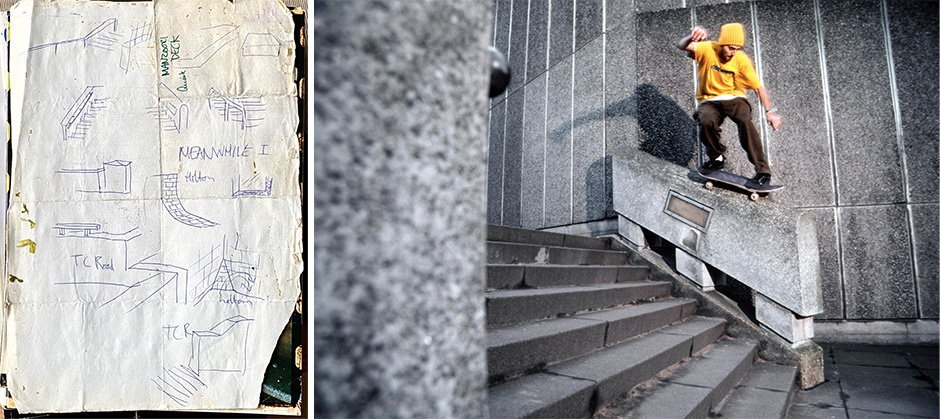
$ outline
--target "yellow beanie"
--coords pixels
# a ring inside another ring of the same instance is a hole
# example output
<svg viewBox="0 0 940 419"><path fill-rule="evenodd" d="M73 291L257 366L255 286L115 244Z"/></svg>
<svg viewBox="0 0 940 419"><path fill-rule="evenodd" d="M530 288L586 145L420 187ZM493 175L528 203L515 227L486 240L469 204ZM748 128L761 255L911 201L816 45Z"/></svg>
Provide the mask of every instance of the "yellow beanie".
<svg viewBox="0 0 940 419"><path fill-rule="evenodd" d="M730 45L743 46L745 41L745 37L743 25L739 23L728 23L721 27L718 43L720 45Z"/></svg>

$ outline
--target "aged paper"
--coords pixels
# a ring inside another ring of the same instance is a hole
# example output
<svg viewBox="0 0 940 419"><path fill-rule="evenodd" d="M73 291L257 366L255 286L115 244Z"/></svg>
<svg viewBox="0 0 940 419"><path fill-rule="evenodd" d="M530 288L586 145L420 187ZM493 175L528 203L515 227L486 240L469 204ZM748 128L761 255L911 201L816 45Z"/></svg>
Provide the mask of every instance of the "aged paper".
<svg viewBox="0 0 940 419"><path fill-rule="evenodd" d="M21 2L11 10L12 41L10 46L14 151L8 237L4 356L10 391L20 412L159 409L257 408L263 375L279 335L290 316L299 293L301 222L298 182L297 101L293 75L293 25L288 10L276 0L205 1L160 0L150 3L33 0Z"/></svg>

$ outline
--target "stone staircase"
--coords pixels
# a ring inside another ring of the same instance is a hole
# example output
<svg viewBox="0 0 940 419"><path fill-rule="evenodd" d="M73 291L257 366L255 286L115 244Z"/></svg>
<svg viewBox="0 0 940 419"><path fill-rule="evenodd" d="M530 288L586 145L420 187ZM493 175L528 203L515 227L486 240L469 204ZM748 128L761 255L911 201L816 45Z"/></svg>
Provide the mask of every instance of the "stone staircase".
<svg viewBox="0 0 940 419"><path fill-rule="evenodd" d="M538 417L709 417L784 417L795 387L796 368L759 361L757 354L759 343L725 336L727 320L696 316L696 299L671 298L672 283L648 280L649 267L628 266L629 250L609 238L590 238L489 225L487 248L487 351L489 378L488 401L491 418Z"/></svg>

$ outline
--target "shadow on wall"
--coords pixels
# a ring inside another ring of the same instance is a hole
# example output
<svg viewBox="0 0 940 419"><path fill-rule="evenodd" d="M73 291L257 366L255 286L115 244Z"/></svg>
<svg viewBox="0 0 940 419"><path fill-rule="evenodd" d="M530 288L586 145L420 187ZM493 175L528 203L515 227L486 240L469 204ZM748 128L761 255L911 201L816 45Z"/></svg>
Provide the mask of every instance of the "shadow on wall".
<svg viewBox="0 0 940 419"><path fill-rule="evenodd" d="M635 119L641 131L638 150L668 162L688 168L696 157L697 139L697 125L690 115L671 98L662 94L656 87L650 84L644 84L637 87L633 95L609 104L605 109L599 109L565 124L558 128L547 133L548 143L567 142L571 140L571 133L575 128L593 122L627 116ZM587 170L585 210L583 214L587 220L601 219L612 216L612 156L607 155L593 162Z"/></svg>
<svg viewBox="0 0 940 419"><path fill-rule="evenodd" d="M548 133L550 142L568 138L569 132L576 127L598 120L627 116L634 118L642 131L641 140L638 149L663 160L688 168L696 155L697 137L696 121L671 98L662 94L656 87L650 84L641 84L635 91L634 95L609 104L603 112L596 111L573 120L571 124Z"/></svg>

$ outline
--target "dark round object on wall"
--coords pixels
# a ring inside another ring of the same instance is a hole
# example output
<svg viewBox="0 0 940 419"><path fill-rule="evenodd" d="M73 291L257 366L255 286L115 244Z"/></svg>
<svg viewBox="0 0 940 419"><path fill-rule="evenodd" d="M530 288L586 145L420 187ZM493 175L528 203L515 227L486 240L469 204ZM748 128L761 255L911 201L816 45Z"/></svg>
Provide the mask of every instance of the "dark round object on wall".
<svg viewBox="0 0 940 419"><path fill-rule="evenodd" d="M489 47L490 53L490 88L489 95L491 98L499 95L503 93L510 82L511 76L511 70L503 54L493 47Z"/></svg>

